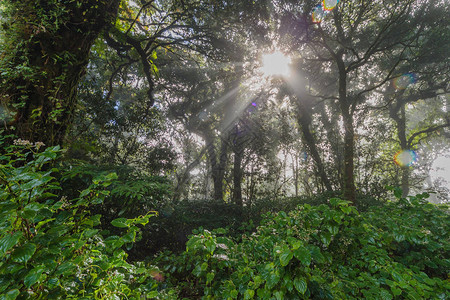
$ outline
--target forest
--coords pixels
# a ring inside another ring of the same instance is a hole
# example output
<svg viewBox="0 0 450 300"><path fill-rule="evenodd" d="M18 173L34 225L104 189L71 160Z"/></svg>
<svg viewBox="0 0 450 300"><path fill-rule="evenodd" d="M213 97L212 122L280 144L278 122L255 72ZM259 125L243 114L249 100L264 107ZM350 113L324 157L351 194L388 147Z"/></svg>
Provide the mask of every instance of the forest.
<svg viewBox="0 0 450 300"><path fill-rule="evenodd" d="M11 0L1 0L0 11L0 300L36 299L450 299L450 84L450 2L446 0Z"/></svg>

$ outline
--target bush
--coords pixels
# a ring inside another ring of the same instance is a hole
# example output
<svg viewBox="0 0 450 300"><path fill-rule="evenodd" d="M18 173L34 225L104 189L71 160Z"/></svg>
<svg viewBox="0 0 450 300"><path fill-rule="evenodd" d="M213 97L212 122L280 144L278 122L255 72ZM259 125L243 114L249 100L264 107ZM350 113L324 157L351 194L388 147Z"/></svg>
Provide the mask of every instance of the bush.
<svg viewBox="0 0 450 300"><path fill-rule="evenodd" d="M131 245L135 241L139 225L145 225L154 214L151 212L133 219L118 218L112 221L112 225L125 230L122 236L103 236L97 227L101 222L101 214L90 214L90 208L101 203L109 194L107 187L117 178L115 174L102 175L96 178L74 198L65 197L56 178L60 173L58 169L51 168L51 164L61 152L58 146L39 151L42 144L32 144L26 141L17 140L16 145L8 146L1 145L6 153L0 156L0 259L0 299L32 298L49 299L117 299L121 298L138 299L142 296L158 296L155 271L141 263L130 264L126 261L127 255L121 246Z"/></svg>
<svg viewBox="0 0 450 300"><path fill-rule="evenodd" d="M445 299L450 287L448 279L450 244L448 238L450 220L447 207L438 207L424 201L426 193L373 208L365 213L360 213L346 201L335 198L330 199L326 205L313 206L306 204L291 212L268 213L254 233L237 240L227 236L226 230L204 231L192 236L187 243L186 251L179 255L163 253L155 260L167 274L168 280L178 291L179 298L228 299L357 299Z"/></svg>

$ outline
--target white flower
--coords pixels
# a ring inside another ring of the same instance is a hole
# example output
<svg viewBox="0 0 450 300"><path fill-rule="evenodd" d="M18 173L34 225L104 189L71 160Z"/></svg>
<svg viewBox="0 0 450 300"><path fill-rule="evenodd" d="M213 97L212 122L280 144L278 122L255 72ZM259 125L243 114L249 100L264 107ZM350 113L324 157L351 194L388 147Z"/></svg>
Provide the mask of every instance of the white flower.
<svg viewBox="0 0 450 300"><path fill-rule="evenodd" d="M213 257L218 259L219 260L229 260L228 256L223 254L217 254L213 255Z"/></svg>
<svg viewBox="0 0 450 300"><path fill-rule="evenodd" d="M218 246L219 248L227 250L228 248L225 244L219 243L221 244L217 244L217 248Z"/></svg>
<svg viewBox="0 0 450 300"><path fill-rule="evenodd" d="M37 149L38 149L43 146L44 146L46 145L42 142L35 142L35 144L34 144Z"/></svg>
<svg viewBox="0 0 450 300"><path fill-rule="evenodd" d="M13 141L14 145L30 146L33 144L31 142L27 140L18 139Z"/></svg>

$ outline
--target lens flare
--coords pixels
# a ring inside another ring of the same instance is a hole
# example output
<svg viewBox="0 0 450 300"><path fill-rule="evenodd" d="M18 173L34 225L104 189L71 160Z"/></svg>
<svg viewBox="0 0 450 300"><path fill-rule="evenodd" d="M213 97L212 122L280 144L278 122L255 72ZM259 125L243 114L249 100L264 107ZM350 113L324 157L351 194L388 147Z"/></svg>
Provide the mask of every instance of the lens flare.
<svg viewBox="0 0 450 300"><path fill-rule="evenodd" d="M247 108L246 107L248 113L252 113L257 110L257 103L253 102L250 102L252 103L248 105Z"/></svg>
<svg viewBox="0 0 450 300"><path fill-rule="evenodd" d="M405 150L397 152L394 156L394 162L398 165L402 167L404 167L411 166L417 159L417 154L412 150Z"/></svg>
<svg viewBox="0 0 450 300"><path fill-rule="evenodd" d="M198 114L198 118L199 120L205 122L203 121L207 121L209 117L207 112L205 111L203 111Z"/></svg>
<svg viewBox="0 0 450 300"><path fill-rule="evenodd" d="M417 80L417 78L415 74L413 73L407 73L398 77L393 80L393 83L396 89L406 89L409 85L414 84Z"/></svg>
<svg viewBox="0 0 450 300"><path fill-rule="evenodd" d="M307 161L308 157L308 155L306 151L303 151L302 154L302 159L305 163Z"/></svg>
<svg viewBox="0 0 450 300"><path fill-rule="evenodd" d="M313 23L320 23L323 19L324 15L324 11L322 5L320 4L316 6L315 6L312 13L312 19Z"/></svg>
<svg viewBox="0 0 450 300"><path fill-rule="evenodd" d="M337 5L339 2L339 0L323 0L323 7L325 10L330 11L334 9Z"/></svg>

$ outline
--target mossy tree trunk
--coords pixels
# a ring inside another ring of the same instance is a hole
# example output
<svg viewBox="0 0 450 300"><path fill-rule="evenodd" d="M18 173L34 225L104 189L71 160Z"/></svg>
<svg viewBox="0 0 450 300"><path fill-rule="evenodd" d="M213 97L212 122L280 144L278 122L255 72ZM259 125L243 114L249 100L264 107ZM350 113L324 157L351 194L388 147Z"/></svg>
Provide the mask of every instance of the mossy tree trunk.
<svg viewBox="0 0 450 300"><path fill-rule="evenodd" d="M27 1L21 2L11 1L7 2L10 21L12 25L6 31L7 38L4 49L0 52L0 66L3 76L0 86L0 97L2 104L11 112L12 118L7 122L7 133L13 133L20 138L35 142L39 141L48 145L62 145L67 129L71 124L76 103L76 97L77 85L84 74L89 60L89 55L91 47L97 38L116 18L120 0L96 0L62 1L50 0L48 1Z"/></svg>

